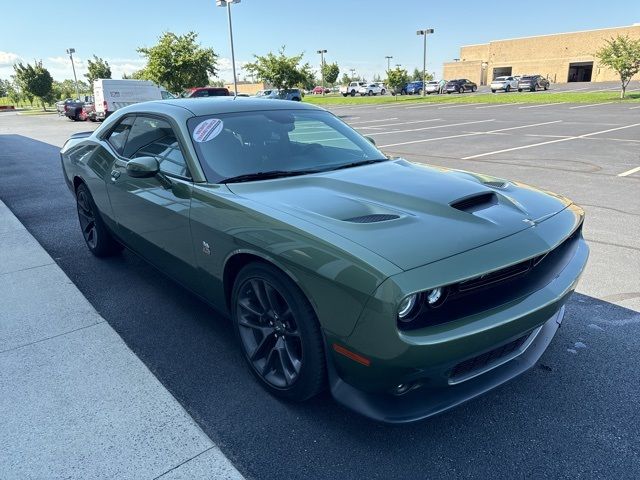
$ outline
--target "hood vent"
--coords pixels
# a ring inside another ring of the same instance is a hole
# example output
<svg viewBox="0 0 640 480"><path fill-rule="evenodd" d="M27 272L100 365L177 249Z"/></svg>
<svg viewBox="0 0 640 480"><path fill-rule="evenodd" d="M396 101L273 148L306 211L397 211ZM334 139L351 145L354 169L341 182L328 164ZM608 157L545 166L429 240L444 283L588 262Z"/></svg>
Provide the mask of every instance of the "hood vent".
<svg viewBox="0 0 640 480"><path fill-rule="evenodd" d="M495 193L491 192L484 193L475 195L458 200L450 204L450 206L456 209L467 212L473 212L487 208L498 203L498 199Z"/></svg>
<svg viewBox="0 0 640 480"><path fill-rule="evenodd" d="M386 221L393 220L400 218L398 215L390 214L370 214L368 215L358 216L345 219L343 221L354 223L374 223Z"/></svg>

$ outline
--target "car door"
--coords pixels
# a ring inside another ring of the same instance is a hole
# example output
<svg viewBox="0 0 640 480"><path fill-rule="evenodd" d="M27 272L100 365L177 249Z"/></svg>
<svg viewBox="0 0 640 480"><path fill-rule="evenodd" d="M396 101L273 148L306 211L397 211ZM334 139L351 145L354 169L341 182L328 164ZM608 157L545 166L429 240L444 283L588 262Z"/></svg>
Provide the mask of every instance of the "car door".
<svg viewBox="0 0 640 480"><path fill-rule="evenodd" d="M129 126L126 132L126 137L122 138L123 131L114 138L110 135L105 139L116 152L116 160L106 181L108 194L117 226L117 234L128 246L164 271L183 280L189 280L189 271L195 267L189 220L191 197L193 185L188 167L180 144L173 128L166 117L138 113L134 118L126 117L121 121ZM127 164L138 157L154 157L159 165L159 174L146 178L135 178L127 174ZM114 131L122 130L117 125Z"/></svg>

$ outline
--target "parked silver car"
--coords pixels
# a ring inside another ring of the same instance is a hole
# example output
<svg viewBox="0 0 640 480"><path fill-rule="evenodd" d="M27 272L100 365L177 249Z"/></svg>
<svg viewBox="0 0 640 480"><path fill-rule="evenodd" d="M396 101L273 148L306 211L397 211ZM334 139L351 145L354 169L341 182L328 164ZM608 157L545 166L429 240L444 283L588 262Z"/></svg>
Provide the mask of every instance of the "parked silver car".
<svg viewBox="0 0 640 480"><path fill-rule="evenodd" d="M508 92L512 90L519 90L519 81L517 77L511 76L498 76L491 82L490 86L492 93L496 93L496 91L501 90Z"/></svg>

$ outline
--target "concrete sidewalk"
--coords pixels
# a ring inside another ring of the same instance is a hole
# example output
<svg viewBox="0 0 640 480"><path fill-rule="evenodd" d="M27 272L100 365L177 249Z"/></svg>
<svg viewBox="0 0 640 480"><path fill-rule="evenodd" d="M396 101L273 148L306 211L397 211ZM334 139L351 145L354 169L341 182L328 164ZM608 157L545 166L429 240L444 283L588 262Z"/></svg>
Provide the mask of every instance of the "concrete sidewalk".
<svg viewBox="0 0 640 480"><path fill-rule="evenodd" d="M102 478L133 479L215 479L243 479L241 475L173 397L126 345L4 204L0 200L0 440L0 479L98 479Z"/></svg>

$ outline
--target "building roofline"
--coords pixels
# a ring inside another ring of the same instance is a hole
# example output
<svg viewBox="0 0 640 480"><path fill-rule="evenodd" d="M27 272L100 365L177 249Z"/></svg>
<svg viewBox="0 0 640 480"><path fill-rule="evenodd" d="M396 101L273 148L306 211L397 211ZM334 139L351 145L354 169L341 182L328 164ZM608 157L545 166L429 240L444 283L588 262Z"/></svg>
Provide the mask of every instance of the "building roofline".
<svg viewBox="0 0 640 480"><path fill-rule="evenodd" d="M542 37L565 35L580 33L585 33L599 31L620 29L627 28L640 27L640 23L633 23L633 24L624 26L610 27L601 28L595 29L556 33L535 35L502 39L494 40L484 43L463 45L459 48L471 47L483 45L487 45L491 43L497 42L501 42L524 39L528 39Z"/></svg>

